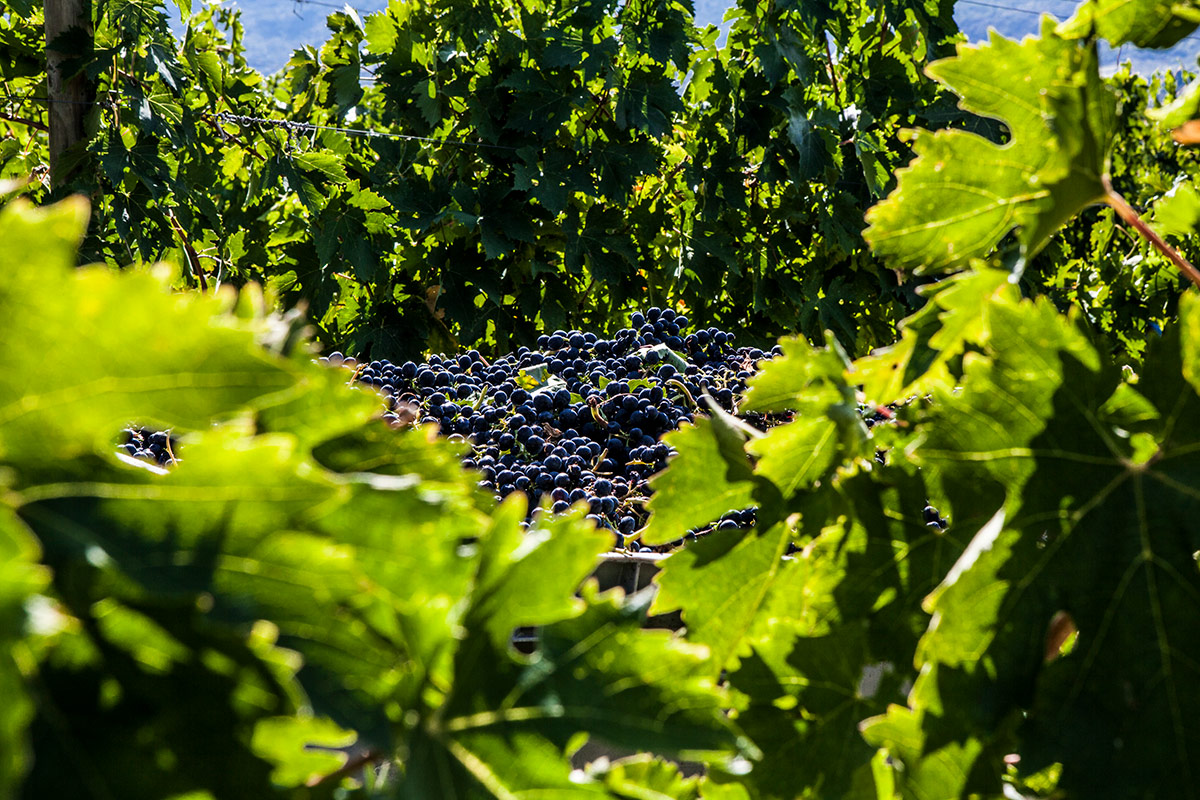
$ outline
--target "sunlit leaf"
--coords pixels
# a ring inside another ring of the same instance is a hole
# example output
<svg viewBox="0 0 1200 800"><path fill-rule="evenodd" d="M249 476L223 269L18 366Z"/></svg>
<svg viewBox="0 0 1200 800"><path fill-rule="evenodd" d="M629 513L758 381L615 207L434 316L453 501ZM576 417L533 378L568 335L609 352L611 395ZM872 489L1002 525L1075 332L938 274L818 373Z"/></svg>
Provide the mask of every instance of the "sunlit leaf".
<svg viewBox="0 0 1200 800"><path fill-rule="evenodd" d="M696 756L725 754L735 747L750 755L754 747L737 735L721 712L721 695L708 675L701 650L672 640L668 632L638 632L646 607L629 604L622 609L612 596L597 596L594 586L585 586L583 596L588 608L581 616L543 628L535 657L524 664L499 655L484 635L470 636L461 645L456 659L455 686L440 712L415 732L398 792L404 796L465 796L512 797L535 789L563 797L608 796L601 782L572 776L562 754L579 734L588 734L617 747L631 750Z"/></svg>
<svg viewBox="0 0 1200 800"><path fill-rule="evenodd" d="M1181 378L1180 337L1194 354L1194 321L1168 333L1152 350L1135 389L1158 413L1139 425L1153 443L1149 449L1111 422L1103 409L1120 384L1120 372L1103 364L1086 342L1044 304L1024 304L1018 309L996 309L987 354L968 366L961 397L945 399L938 416L940 435L917 452L939 475L956 507L984 507L985 483L1001 489L992 502L1008 510L987 522L926 605L935 617L918 655L930 667L928 688L914 695L927 729L942 742L947 731L989 747L1017 714L1016 741L1005 746L1020 754L1022 772L1062 763L1061 788L1089 795L1124 785L1130 793L1151 790L1186 796L1198 790L1191 768L1200 739L1190 687L1196 678L1200 585L1193 554L1200 548L1191 519L1197 508L1194 436L1180 421L1200 411L1196 390ZM1078 640L1065 655L1045 647L1055 619L1065 612L1078 632ZM989 698L987 705L959 709L952 702L964 692ZM1197 304L1188 301L1180 311L1186 321L1196 315Z"/></svg>
<svg viewBox="0 0 1200 800"><path fill-rule="evenodd" d="M1194 183L1184 183L1175 187L1155 204L1151 222L1158 232L1165 235L1188 236L1194 233L1200 225L1200 195Z"/></svg>
<svg viewBox="0 0 1200 800"><path fill-rule="evenodd" d="M241 328L215 316L223 308L215 298L166 295L162 279L146 273L122 275L98 267L75 273L70 253L82 231L85 210L75 202L41 212L16 201L0 212L0 233L10 245L0 253L0 314L18 345L0 351L0 463L11 463L19 456L25 469L108 450L122 426L132 422L202 428L215 416L229 413L295 386L295 368L269 357L253 342L249 326ZM168 314L174 319L170 337L163 336L161 316ZM31 253L44 253L36 262L28 260ZM141 308L141 314L128 314L129 307ZM50 362L54 370L41 369Z"/></svg>
<svg viewBox="0 0 1200 800"><path fill-rule="evenodd" d="M650 482L655 494L648 505L653 514L642 538L649 543L659 543L681 538L691 528L713 521L730 510L743 508L753 504L754 483L750 465L742 448L745 434L732 429L721 432L722 421L700 417L693 426L687 426L663 438L679 453L671 461L671 468L653 477Z"/></svg>
<svg viewBox="0 0 1200 800"><path fill-rule="evenodd" d="M653 612L657 613L683 608L683 621L687 628L689 641L708 646L711 651L711 670L717 675L735 657L745 641L763 622L759 619L775 591L777 576L793 565L783 560L792 535L784 525L764 532L742 532L724 531L692 544L663 563L663 572L655 579L660 589L654 600Z"/></svg>
<svg viewBox="0 0 1200 800"><path fill-rule="evenodd" d="M1058 33L1067 37L1093 36L1104 39L1113 47L1130 44L1145 48L1169 48L1193 32L1200 23L1200 6L1187 0L1088 0L1081 4L1070 19L1058 26Z"/></svg>
<svg viewBox="0 0 1200 800"><path fill-rule="evenodd" d="M1114 99L1099 77L1095 48L1056 35L1050 18L1044 19L1040 36L1016 43L993 32L988 43L974 46L959 45L959 56L930 64L927 72L959 94L962 109L999 120L1007 126L1007 142L999 145L977 134L958 130L914 133L915 161L897 173L897 189L867 212L868 229L863 234L876 253L899 266L942 270L964 265L969 259L986 255L1012 231L1028 260L1060 225L1088 205L1106 196L1103 184L1115 116Z"/></svg>

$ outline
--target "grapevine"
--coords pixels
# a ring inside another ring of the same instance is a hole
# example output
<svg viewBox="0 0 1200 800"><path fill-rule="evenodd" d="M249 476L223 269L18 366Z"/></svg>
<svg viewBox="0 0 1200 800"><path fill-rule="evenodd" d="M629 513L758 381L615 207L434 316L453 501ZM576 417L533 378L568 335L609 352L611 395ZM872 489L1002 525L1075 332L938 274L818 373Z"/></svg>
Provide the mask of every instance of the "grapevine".
<svg viewBox="0 0 1200 800"><path fill-rule="evenodd" d="M1200 674L1200 476L1200 299L1174 267L1193 262L1200 207L1194 154L1200 83L1152 93L1128 76L1100 77L1097 44L1168 47L1197 29L1194 9L1139 0L1088 0L1063 24L1046 19L1037 37L956 45L938 4L738 7L725 46L692 30L683 4L595 5L396 3L362 25L348 12L330 16L332 38L266 87L215 41L238 35L235 16L203 9L178 54L166 47L158 5L132 0L95 5L100 58L89 73L109 99L78 163L94 204L14 182L0 216L0 318L9 337L0 361L0 798L686 798L690 799L1200 797ZM591 575L609 560L655 561L653 588L601 592ZM35 118L4 121L33 146L4 144L5 169L39 176ZM32 3L14 3L1 19L4 47L35 47ZM1 65L25 89L39 81L34 57ZM180 268L116 268L183 248ZM670 551L656 556L610 555L620 545ZM379 70L381 88L358 85L362 65ZM366 119L389 136L342 134ZM682 623L674 632L645 627L667 614ZM891 137L900 123L924 125L901 142ZM288 304L309 301L314 330Z"/></svg>

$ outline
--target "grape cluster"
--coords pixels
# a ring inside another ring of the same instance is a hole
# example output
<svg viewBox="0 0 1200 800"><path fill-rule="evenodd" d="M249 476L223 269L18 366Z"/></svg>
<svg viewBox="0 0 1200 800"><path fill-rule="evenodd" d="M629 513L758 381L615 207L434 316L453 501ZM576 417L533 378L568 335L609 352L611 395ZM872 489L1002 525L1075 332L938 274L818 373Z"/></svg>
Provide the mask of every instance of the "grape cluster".
<svg viewBox="0 0 1200 800"><path fill-rule="evenodd" d="M520 490L558 514L577 502L587 502L593 522L613 530L618 548L644 524L648 477L663 468L672 452L660 437L692 418L704 393L731 412L759 362L780 352L734 347L734 335L714 328L688 331L689 320L670 309L652 308L632 314L630 325L609 338L579 331L556 331L538 338L536 346L490 361L474 350L452 357L433 355L422 363L379 360L361 364L336 352L321 360L354 368L356 380L380 390L389 406L385 418L397 425L410 421L437 424L443 435L471 443L464 465L481 473L481 485L499 498ZM752 526L754 509L732 510L714 525L718 528Z"/></svg>
<svg viewBox="0 0 1200 800"><path fill-rule="evenodd" d="M178 443L171 436L169 431L161 431L130 425L121 431L120 448L130 456L164 466L173 464L178 460L176 454Z"/></svg>
<svg viewBox="0 0 1200 800"><path fill-rule="evenodd" d="M735 414L739 397L761 362L781 354L779 346L769 351L735 346L733 334L711 328L688 331L689 320L670 309L653 308L632 314L630 325L609 338L579 331L559 331L539 337L535 346L489 361L474 349L456 356L432 355L422 362L361 361L334 351L320 362L353 371L353 381L380 391L386 405L385 420L397 428L413 423L436 424L442 435L471 444L463 463L480 474L480 485L500 498L517 491L527 493L533 506L560 513L580 502L588 504L590 520L613 531L617 548L651 549L635 543L637 531L645 524L648 477L664 468L673 450L660 438L693 418L704 395ZM178 445L168 432L129 425L118 445L129 455L164 467L178 462ZM756 510L732 509L710 525L655 549L671 549L712 531L754 527ZM896 407L861 406L858 410L868 427L894 422ZM762 431L789 421L791 414L742 414L743 420ZM942 529L948 524L933 507L924 508L925 524Z"/></svg>
<svg viewBox="0 0 1200 800"><path fill-rule="evenodd" d="M938 509L928 504L923 509L923 519L927 527L943 530L947 528L950 521L942 517Z"/></svg>

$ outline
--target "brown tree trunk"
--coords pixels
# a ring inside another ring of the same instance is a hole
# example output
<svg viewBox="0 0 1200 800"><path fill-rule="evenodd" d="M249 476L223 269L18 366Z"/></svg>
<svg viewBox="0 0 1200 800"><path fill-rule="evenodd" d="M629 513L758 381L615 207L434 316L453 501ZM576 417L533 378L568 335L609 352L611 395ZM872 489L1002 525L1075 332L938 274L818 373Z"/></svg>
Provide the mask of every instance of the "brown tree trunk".
<svg viewBox="0 0 1200 800"><path fill-rule="evenodd" d="M79 60L91 54L93 39L90 0L46 0L44 9L46 41L50 169L52 187L62 186L70 175L73 159L64 160L63 154L84 139L84 124L86 113L95 100L92 88L83 73L71 76L70 71L78 71Z"/></svg>

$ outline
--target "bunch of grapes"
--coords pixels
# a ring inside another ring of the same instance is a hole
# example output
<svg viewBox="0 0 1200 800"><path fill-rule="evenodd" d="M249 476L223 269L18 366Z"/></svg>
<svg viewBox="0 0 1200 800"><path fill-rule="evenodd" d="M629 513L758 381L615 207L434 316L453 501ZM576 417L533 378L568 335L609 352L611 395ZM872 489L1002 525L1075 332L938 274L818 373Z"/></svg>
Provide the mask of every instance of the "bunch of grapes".
<svg viewBox="0 0 1200 800"><path fill-rule="evenodd" d="M560 514L578 502L587 504L591 521L612 531L616 548L667 550L715 530L753 527L756 509L732 509L709 526L689 532L683 539L651 549L639 543L637 534L647 521L648 477L664 468L673 451L661 438L704 411L704 396L734 414L747 381L763 361L781 354L778 346L769 351L734 345L734 334L713 328L689 330L689 320L671 309L652 308L632 314L629 325L608 338L587 331L558 331L538 337L535 348L522 347L514 353L489 361L474 349L455 356L432 355L422 362L360 361L335 351L320 362L352 371L352 380L380 391L386 408L384 418L395 427L434 423L443 436L470 443L463 465L480 473L480 485L499 499L519 490L529 496L532 506ZM128 455L166 467L176 462L179 448L168 432L129 426L120 445ZM762 431L790 420L790 415L745 414L743 420ZM891 421L895 408L864 407L859 410L868 426ZM926 521L944 527L945 522L933 509L925 509Z"/></svg>
<svg viewBox="0 0 1200 800"><path fill-rule="evenodd" d="M120 450L129 456L156 464L164 467L176 463L178 443L168 432L150 429L134 425L130 425L121 431Z"/></svg>
<svg viewBox="0 0 1200 800"><path fill-rule="evenodd" d="M335 352L322 361L355 369L355 380L381 391L389 408L384 417L397 426L410 421L437 424L443 435L471 443L464 465L481 473L480 485L500 498L517 491L526 492L534 507L544 503L555 514L583 501L595 523L613 530L618 548L646 522L647 478L664 467L673 450L661 440L662 435L693 419L705 394L731 413L758 363L781 352L735 347L733 334L713 328L688 331L689 320L670 309L653 308L632 314L630 325L609 338L579 331L558 331L539 337L535 346L489 361L473 350L454 357L434 355L422 363L358 362ZM723 528L753 525L754 509L732 510L713 526Z"/></svg>

